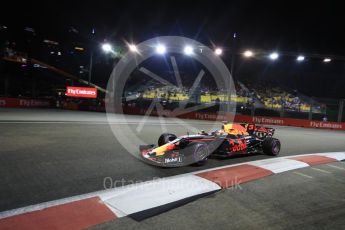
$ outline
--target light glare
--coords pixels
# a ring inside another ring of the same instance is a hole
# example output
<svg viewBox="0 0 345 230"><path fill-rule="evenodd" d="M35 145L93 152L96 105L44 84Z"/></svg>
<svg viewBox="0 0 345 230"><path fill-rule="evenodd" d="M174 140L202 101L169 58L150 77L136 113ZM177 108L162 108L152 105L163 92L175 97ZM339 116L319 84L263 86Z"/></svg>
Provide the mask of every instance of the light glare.
<svg viewBox="0 0 345 230"><path fill-rule="evenodd" d="M157 45L156 50L157 53L160 54L164 54L166 51L166 47L165 46L160 44L161 45Z"/></svg>
<svg viewBox="0 0 345 230"><path fill-rule="evenodd" d="M102 45L103 52L104 51L107 53L112 51L112 46L110 44L106 43Z"/></svg>
<svg viewBox="0 0 345 230"><path fill-rule="evenodd" d="M252 57L254 55L252 51L248 50L244 52L244 56L250 58L248 57Z"/></svg>
<svg viewBox="0 0 345 230"><path fill-rule="evenodd" d="M137 45L131 44L129 46L129 50L132 52L138 52L138 50L136 46Z"/></svg>
<svg viewBox="0 0 345 230"><path fill-rule="evenodd" d="M216 49L215 50L215 54L219 56L220 55L221 55L223 51L221 50L223 49L218 48Z"/></svg>
<svg viewBox="0 0 345 230"><path fill-rule="evenodd" d="M305 60L305 57L301 55L297 57L297 61L299 61L300 62Z"/></svg>
<svg viewBox="0 0 345 230"><path fill-rule="evenodd" d="M184 53L187 55L189 55L193 54L193 48L190 46L186 46L184 49Z"/></svg>
<svg viewBox="0 0 345 230"><path fill-rule="evenodd" d="M275 60L278 59L279 55L278 53L274 52L275 53L271 53L269 57L270 57L271 60Z"/></svg>

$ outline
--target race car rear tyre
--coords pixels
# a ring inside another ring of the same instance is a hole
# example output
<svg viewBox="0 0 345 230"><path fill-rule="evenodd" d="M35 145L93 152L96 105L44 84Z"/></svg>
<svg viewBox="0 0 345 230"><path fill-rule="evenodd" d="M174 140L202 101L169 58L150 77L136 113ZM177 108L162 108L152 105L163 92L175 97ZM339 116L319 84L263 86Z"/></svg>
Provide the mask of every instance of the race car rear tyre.
<svg viewBox="0 0 345 230"><path fill-rule="evenodd" d="M158 142L158 146L161 146L176 139L177 137L176 135L168 133L164 133L159 137Z"/></svg>
<svg viewBox="0 0 345 230"><path fill-rule="evenodd" d="M200 166L205 165L208 159L209 154L209 150L207 144L206 144L202 142L198 142L196 143L191 144L193 145L188 146L192 152L193 154L194 161L193 165L198 166Z"/></svg>
<svg viewBox="0 0 345 230"><path fill-rule="evenodd" d="M279 154L281 147L280 141L278 139L270 137L269 137L265 139L262 144L263 152L268 155L275 156L277 156Z"/></svg>

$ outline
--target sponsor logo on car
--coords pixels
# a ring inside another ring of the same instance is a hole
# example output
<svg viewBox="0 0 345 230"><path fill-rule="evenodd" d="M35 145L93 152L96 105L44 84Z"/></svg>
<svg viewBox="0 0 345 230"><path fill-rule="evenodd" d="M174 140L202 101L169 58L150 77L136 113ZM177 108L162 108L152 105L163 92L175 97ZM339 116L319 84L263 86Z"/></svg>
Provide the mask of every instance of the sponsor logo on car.
<svg viewBox="0 0 345 230"><path fill-rule="evenodd" d="M247 143L245 139L241 139L233 140L235 139L230 139L229 141L230 147L231 148L229 148L231 152L237 152L242 151L246 149L247 149Z"/></svg>
<svg viewBox="0 0 345 230"><path fill-rule="evenodd" d="M165 158L165 163L173 163L182 162L182 161L181 157L175 157L173 158Z"/></svg>

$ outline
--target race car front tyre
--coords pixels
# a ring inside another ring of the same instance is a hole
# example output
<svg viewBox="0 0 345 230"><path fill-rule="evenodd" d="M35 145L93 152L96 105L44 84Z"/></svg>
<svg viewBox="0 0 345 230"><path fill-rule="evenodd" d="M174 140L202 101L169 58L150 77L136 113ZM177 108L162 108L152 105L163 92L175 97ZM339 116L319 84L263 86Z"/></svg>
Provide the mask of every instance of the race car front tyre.
<svg viewBox="0 0 345 230"><path fill-rule="evenodd" d="M158 140L158 146L161 146L176 139L177 137L176 135L169 133L165 133L161 134L161 135Z"/></svg>
<svg viewBox="0 0 345 230"><path fill-rule="evenodd" d="M281 147L280 141L278 139L270 137L267 137L263 142L262 144L263 152L268 155L275 156L277 156L279 154Z"/></svg>
<svg viewBox="0 0 345 230"><path fill-rule="evenodd" d="M194 143L187 147L191 148L190 151L191 151L193 155L194 161L193 165L198 166L200 166L205 165L208 159L209 154L209 150L207 144L206 144L202 142L198 142Z"/></svg>

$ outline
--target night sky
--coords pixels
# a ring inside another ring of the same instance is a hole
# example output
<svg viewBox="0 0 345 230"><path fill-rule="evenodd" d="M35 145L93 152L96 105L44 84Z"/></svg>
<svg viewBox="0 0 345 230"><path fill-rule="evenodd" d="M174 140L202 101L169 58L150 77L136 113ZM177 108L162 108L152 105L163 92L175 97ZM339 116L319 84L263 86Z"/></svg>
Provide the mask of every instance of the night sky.
<svg viewBox="0 0 345 230"><path fill-rule="evenodd" d="M92 28L95 28L97 37L100 42L105 39L109 41L118 42L128 41L137 43L156 36L167 35L180 35L195 39L208 45L216 45L225 48L224 59L227 64L231 55L226 55L227 51L231 49L233 32L237 34L236 48L237 52L247 49L261 49L269 52L275 50L279 51L283 54L289 52L296 54L319 54L323 57L331 55L340 56L345 56L345 36L343 23L345 18L341 1L324 1L320 3L316 1L270 1L188 1L71 1L23 2L3 3L1 21L8 26L19 27L29 26L52 39L63 41L67 30L71 27L76 28L85 41L88 41ZM276 79L278 75L281 83L294 86L305 93L313 96L340 97L345 97L344 86L345 88L345 61L335 61L328 64L322 63L322 59L307 59L303 66L297 66L292 57L283 57L274 65L266 60L255 60L250 63L239 58L236 62L235 77L242 78L253 76L256 80Z"/></svg>

